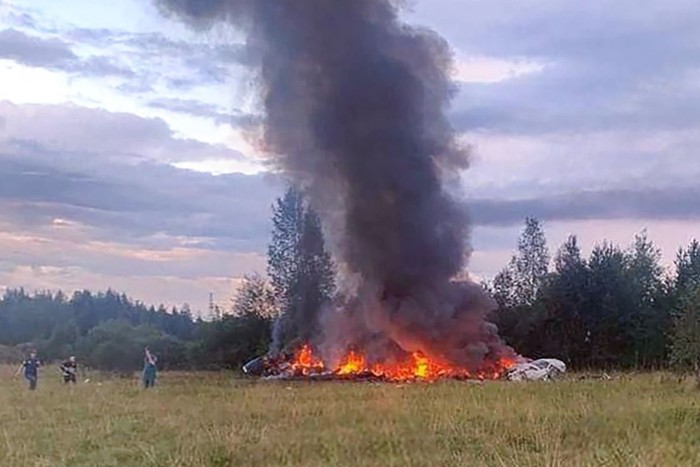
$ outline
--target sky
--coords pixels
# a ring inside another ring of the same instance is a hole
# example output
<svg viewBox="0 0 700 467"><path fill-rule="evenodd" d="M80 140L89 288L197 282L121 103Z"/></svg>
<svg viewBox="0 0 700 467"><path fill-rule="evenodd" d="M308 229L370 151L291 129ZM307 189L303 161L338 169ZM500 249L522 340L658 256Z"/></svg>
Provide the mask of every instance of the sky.
<svg viewBox="0 0 700 467"><path fill-rule="evenodd" d="M260 112L241 34L226 28L197 33L160 14L150 2L139 0L88 2L81 0L0 0L0 288L21 287L33 290L117 289L147 303L187 304L206 313L210 293L225 308L244 274L265 271L265 253L270 234L270 206L285 184L270 172L247 131L251 116ZM462 189L471 209L473 254L468 269L477 278L491 279L509 260L526 215L543 220L552 253L571 234L577 234L585 252L604 239L626 246L644 229L663 251L663 263L670 268L677 249L700 235L700 65L700 4L695 0L596 0L589 2L553 0L413 0L403 15L407 22L436 30L454 47L456 95L449 115L462 140L472 147L472 165L462 176Z"/></svg>

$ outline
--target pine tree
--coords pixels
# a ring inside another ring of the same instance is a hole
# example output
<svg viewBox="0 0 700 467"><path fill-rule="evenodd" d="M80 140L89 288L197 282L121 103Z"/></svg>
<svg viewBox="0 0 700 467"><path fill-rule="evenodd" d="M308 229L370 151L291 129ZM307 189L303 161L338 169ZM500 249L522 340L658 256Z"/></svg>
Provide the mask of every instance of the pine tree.
<svg viewBox="0 0 700 467"><path fill-rule="evenodd" d="M533 355L537 354L541 347L541 337L535 333L540 328L541 314L535 307L537 297L547 278L549 267L549 254L547 248L545 236L539 221L533 218L527 218L525 228L518 241L517 251L508 264L494 279L494 296L499 306L493 318L506 341L520 351Z"/></svg>
<svg viewBox="0 0 700 467"><path fill-rule="evenodd" d="M267 271L283 310L286 306L285 302L289 297L292 285L299 273L300 248L304 217L304 206L301 192L294 187L290 187L282 198L277 199L273 207L273 226L271 242L268 247L268 266Z"/></svg>
<svg viewBox="0 0 700 467"><path fill-rule="evenodd" d="M663 277L663 268L660 263L661 259L661 252L648 238L646 230L636 236L628 255L627 273L629 290L633 297L634 307L628 312L632 315L628 318L629 325L627 329L633 349L635 366L647 366L663 362L666 358L667 340L670 323L670 315L668 310L663 308L665 291Z"/></svg>
<svg viewBox="0 0 700 467"><path fill-rule="evenodd" d="M554 259L555 269L540 295L544 315L541 322L542 329L535 333L540 343L539 347L543 355L555 355L573 365L582 365L586 359L586 341L590 331L584 319L587 298L588 272L586 261L582 257L577 237L572 235L567 240L559 249Z"/></svg>
<svg viewBox="0 0 700 467"><path fill-rule="evenodd" d="M678 252L675 263L676 271L675 289L681 293L696 286L700 286L700 242L693 240L686 249L681 248Z"/></svg>
<svg viewBox="0 0 700 467"><path fill-rule="evenodd" d="M494 281L495 294L498 302L510 307L519 306L532 306L539 290L547 277L550 258L543 229L539 221L534 218L527 218L525 228L518 241L517 253L512 257L508 266L498 274Z"/></svg>
<svg viewBox="0 0 700 467"><path fill-rule="evenodd" d="M331 298L335 289L335 285L334 268L330 254L326 248L322 230L322 226L321 221L317 213L312 208L307 208L304 218L303 229L302 235L300 239L301 263L301 268L304 275L308 280L312 281L312 289L316 294L316 299L320 301L325 301Z"/></svg>
<svg viewBox="0 0 700 467"><path fill-rule="evenodd" d="M323 304L331 298L334 292L334 266L325 245L320 219L313 209L305 205L302 194L292 186L273 207L273 232L272 241L268 249L268 271L277 297L280 314L274 325L272 351L276 352L308 340L316 333L318 322L317 318Z"/></svg>
<svg viewBox="0 0 700 467"><path fill-rule="evenodd" d="M700 384L700 285L689 289L683 294L678 307L675 311L671 339L671 362L679 366L689 366L693 368Z"/></svg>

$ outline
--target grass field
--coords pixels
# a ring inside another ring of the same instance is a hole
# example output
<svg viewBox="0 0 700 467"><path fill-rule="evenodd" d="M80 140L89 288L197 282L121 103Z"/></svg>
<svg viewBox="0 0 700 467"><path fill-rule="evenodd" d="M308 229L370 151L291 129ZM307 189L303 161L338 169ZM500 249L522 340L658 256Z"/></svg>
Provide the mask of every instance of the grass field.
<svg viewBox="0 0 700 467"><path fill-rule="evenodd" d="M700 394L691 383L662 373L618 377L609 381L571 379L550 383L472 383L444 382L432 384L310 383L268 383L235 379L225 374L163 374L156 389L145 393L135 380L94 378L73 388L62 387L55 369L45 369L36 392L26 390L22 379L12 380L10 368L0 368L0 465L5 466L386 466L442 466L505 465L509 466L642 465L700 465Z"/></svg>

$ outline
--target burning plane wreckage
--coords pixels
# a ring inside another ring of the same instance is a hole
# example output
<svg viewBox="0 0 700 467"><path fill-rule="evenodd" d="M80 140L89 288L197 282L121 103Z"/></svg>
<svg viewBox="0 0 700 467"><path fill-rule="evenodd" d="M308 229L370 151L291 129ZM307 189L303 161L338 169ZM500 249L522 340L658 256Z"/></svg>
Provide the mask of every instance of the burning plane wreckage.
<svg viewBox="0 0 700 467"><path fill-rule="evenodd" d="M231 44L251 69L262 112L249 130L273 170L303 189L311 205L320 213L335 257L344 270L338 302L328 307L305 302L303 297L288 306L275 331L270 355L245 365L249 373L288 377L376 378L391 381L449 378L498 379L507 373L536 374L536 368L524 369L527 363L499 338L496 327L486 319L495 303L483 288L464 277L470 253L467 208L457 188L464 185L463 172L469 165L469 152L448 119L447 110L456 90L451 78L455 69L449 45L432 30L406 24L400 15L408 2L397 0L154 0L163 11L199 29L230 26L244 35L245 43ZM289 357L280 352L280 335L292 328L298 341L308 342Z"/></svg>
<svg viewBox="0 0 700 467"><path fill-rule="evenodd" d="M513 360L504 359L474 371L438 362L418 352L409 355L401 362L378 362L370 365L363 354L350 350L336 367L329 367L317 356L309 345L305 344L292 355L277 354L255 358L242 367L243 372L248 375L261 377L266 380L292 380L297 379L308 380L384 381L388 382L433 381L441 379L472 380L479 381L505 379L513 381L544 380L556 379L566 372L566 364L558 359L539 359L534 361L520 357Z"/></svg>

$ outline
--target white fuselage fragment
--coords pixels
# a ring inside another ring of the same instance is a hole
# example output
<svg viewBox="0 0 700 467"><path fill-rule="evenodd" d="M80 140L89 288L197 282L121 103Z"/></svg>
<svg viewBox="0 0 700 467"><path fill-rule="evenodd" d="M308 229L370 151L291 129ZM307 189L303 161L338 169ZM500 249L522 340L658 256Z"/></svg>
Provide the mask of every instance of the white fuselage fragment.
<svg viewBox="0 0 700 467"><path fill-rule="evenodd" d="M546 358L548 359L540 359L525 363L518 364L508 372L507 379L514 381L550 380L558 377L566 372L566 365L562 360Z"/></svg>

